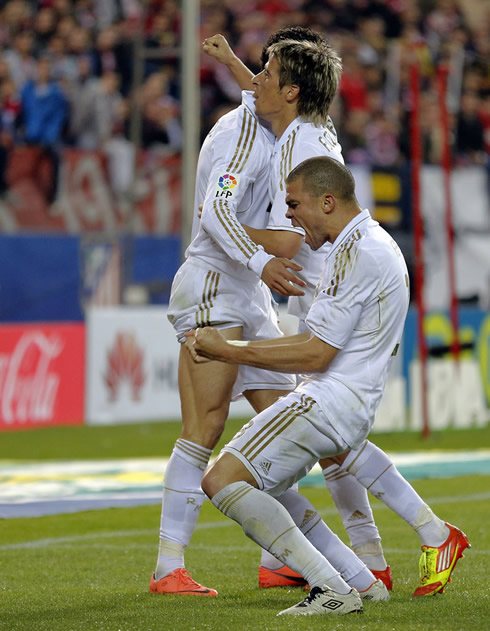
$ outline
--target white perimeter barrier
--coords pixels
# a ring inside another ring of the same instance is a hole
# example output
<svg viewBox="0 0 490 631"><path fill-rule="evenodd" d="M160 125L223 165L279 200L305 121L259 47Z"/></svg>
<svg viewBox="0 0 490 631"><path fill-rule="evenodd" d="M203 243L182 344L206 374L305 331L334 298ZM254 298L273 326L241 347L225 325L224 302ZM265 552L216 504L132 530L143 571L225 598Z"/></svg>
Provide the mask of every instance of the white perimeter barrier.
<svg viewBox="0 0 490 631"><path fill-rule="evenodd" d="M177 380L179 347L172 327L166 317L166 307L136 307L92 308L87 314L86 414L87 424L113 424L138 421L179 419L181 414ZM462 359L457 366L452 360L432 359L428 361L428 409L430 426L433 430L455 427L485 426L490 411L486 407L478 364L473 359ZM417 360L411 362L409 373L410 395L410 418L407 426L407 384L402 372L402 344L392 367L383 399L373 428L374 432L389 431L418 430L422 428L420 377L420 366ZM230 417L252 417L252 409L244 399L231 404ZM287 336L296 332L297 320L280 308L280 325Z"/></svg>
<svg viewBox="0 0 490 631"><path fill-rule="evenodd" d="M461 359L458 363L450 359L429 359L427 363L427 408L430 430L440 430L449 427L459 428L475 426L484 427L488 421L490 411L486 406L478 363L472 359ZM421 383L421 368L419 360L413 360L410 365L410 382L411 386L410 403L410 430L421 430L423 426Z"/></svg>
<svg viewBox="0 0 490 631"><path fill-rule="evenodd" d="M88 424L114 424L126 422L179 419L181 414L177 380L179 347L172 327L167 320L166 307L136 307L93 308L87 311L86 415ZM400 372L401 359L395 363L375 425L375 431L403 430L405 426L406 410L405 403L406 383ZM230 413L232 417L252 417L252 408L243 400L232 403ZM297 321L280 308L280 323L286 335L296 333Z"/></svg>
<svg viewBox="0 0 490 631"><path fill-rule="evenodd" d="M181 414L178 387L178 358L180 346L176 339L174 330L168 321L166 307L140 307L90 308L87 313L86 414L88 424L114 424L126 422L179 419ZM237 416L250 416L251 409L246 401L232 403L232 415Z"/></svg>

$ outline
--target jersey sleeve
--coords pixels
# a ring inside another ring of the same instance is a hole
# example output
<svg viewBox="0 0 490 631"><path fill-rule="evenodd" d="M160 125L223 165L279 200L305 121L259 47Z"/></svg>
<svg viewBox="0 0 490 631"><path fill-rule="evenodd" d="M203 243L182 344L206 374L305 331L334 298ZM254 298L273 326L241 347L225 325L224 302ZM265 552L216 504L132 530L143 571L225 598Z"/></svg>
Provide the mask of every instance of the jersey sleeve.
<svg viewBox="0 0 490 631"><path fill-rule="evenodd" d="M236 216L237 211L245 196L253 185L258 173L269 166L270 148L264 142L257 119L251 115L247 108L241 108L241 114L237 124L217 131L213 138L212 167L202 211L201 222L203 228L230 258L241 263L251 269L260 277L265 264L274 257L268 254L248 236Z"/></svg>
<svg viewBox="0 0 490 631"><path fill-rule="evenodd" d="M354 329L361 328L368 330L375 330L379 325L379 314L377 302L378 290L376 267L371 258L364 253L360 255L354 244L351 248L345 248L338 251L333 262L328 261L323 271L323 275L318 287L316 296L306 318L306 325L314 335L335 348L342 349L348 342ZM366 313L370 314L367 319Z"/></svg>

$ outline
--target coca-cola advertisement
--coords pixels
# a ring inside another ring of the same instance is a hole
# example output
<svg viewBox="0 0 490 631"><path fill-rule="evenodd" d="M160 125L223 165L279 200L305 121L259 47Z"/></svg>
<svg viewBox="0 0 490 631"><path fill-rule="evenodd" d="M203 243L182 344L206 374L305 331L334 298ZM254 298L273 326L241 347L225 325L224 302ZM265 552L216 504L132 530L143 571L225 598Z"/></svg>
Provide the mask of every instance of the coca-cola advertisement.
<svg viewBox="0 0 490 631"><path fill-rule="evenodd" d="M84 412L85 330L84 324L57 324L55 325L8 325L0 326L0 430L12 430L53 425L74 425L83 424Z"/></svg>

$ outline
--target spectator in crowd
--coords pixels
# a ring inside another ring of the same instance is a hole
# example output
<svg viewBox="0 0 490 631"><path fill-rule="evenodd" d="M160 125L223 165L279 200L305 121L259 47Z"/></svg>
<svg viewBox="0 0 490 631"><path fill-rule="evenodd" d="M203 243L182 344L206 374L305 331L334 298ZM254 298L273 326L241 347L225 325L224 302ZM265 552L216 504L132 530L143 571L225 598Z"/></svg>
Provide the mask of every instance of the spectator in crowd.
<svg viewBox="0 0 490 631"><path fill-rule="evenodd" d="M457 0L436 0L434 8L430 10L424 20L425 28L426 40L433 51L437 51L443 42L451 39L454 32L463 25L464 19L462 11Z"/></svg>
<svg viewBox="0 0 490 631"><path fill-rule="evenodd" d="M51 65L48 57L42 57L37 64L37 71L35 80L28 81L23 88L21 96L25 139L27 144L35 146L39 149L38 162L45 158L51 163L52 173L49 186L46 192L46 200L49 205L56 201L59 167L59 150L64 126L67 121L67 100L60 88L51 78ZM37 174L39 169L35 168L33 172Z"/></svg>
<svg viewBox="0 0 490 631"><path fill-rule="evenodd" d="M127 103L119 91L120 79L115 72L107 71L99 78L90 78L80 92L80 97L74 100L72 107L72 126L71 130L77 146L86 150L101 151L107 156L108 162L109 177L112 191L117 198L121 198L128 193L132 182L132 174L134 155L134 147L123 134L124 124L127 114Z"/></svg>
<svg viewBox="0 0 490 631"><path fill-rule="evenodd" d="M100 149L113 135L123 110L123 98L119 91L120 78L114 71L106 71L99 77L95 77L88 80L76 101L72 105L71 127L78 146L83 149L94 150Z"/></svg>
<svg viewBox="0 0 490 631"><path fill-rule="evenodd" d="M419 119L422 151L422 159L425 164L440 164L442 155L442 137L440 121L440 113L436 95L432 92L421 95ZM410 111L406 110L404 120L400 127L400 133L399 138L400 150L405 160L409 161L411 158L411 132Z"/></svg>
<svg viewBox="0 0 490 631"><path fill-rule="evenodd" d="M47 47L56 30L56 18L57 18L55 10L49 6L44 6L35 14L34 23L34 28L36 47L36 56L43 54Z"/></svg>
<svg viewBox="0 0 490 631"><path fill-rule="evenodd" d="M490 154L490 91L483 96L481 106L479 113L480 120L483 128L485 151L487 155L487 161Z"/></svg>
<svg viewBox="0 0 490 631"><path fill-rule="evenodd" d="M132 74L132 61L130 44L120 38L118 28L114 25L102 29L97 35L95 46L92 52L92 68L95 75L100 77L106 72L116 72L121 78L121 91L124 95L128 94L131 86Z"/></svg>
<svg viewBox="0 0 490 631"><path fill-rule="evenodd" d="M396 122L381 110L374 112L365 128L366 146L368 157L368 164L377 167L389 167L398 165L400 158L399 143L398 139L399 131Z"/></svg>
<svg viewBox="0 0 490 631"><path fill-rule="evenodd" d="M182 132L178 117L179 110L178 103L169 93L169 83L171 75L171 69L166 69L150 75L143 86L141 99L142 121L142 135L141 142L143 147L147 148L158 145L169 146L174 149L180 149L182 141Z"/></svg>
<svg viewBox="0 0 490 631"><path fill-rule="evenodd" d="M6 50L4 54L4 58L8 66L10 75L19 90L27 81L33 79L35 75L36 63L35 59L32 53L34 45L34 40L32 34L26 31L21 31L15 36L12 48Z"/></svg>
<svg viewBox="0 0 490 631"><path fill-rule="evenodd" d="M93 75L93 60L91 55L90 40L90 36L88 31L78 26L71 31L65 54L67 65L67 78L72 82L74 82L81 86Z"/></svg>
<svg viewBox="0 0 490 631"><path fill-rule="evenodd" d="M479 163L488 159L488 144L481 149L476 137L486 133L485 105L490 88L490 8L481 3L476 7L468 0L445 0L390 2L383 0L243 0L239 3L225 3L219 0L200 0L200 39L218 32L224 34L250 68L258 70L260 48L268 33L285 25L302 24L323 32L341 54L345 68L340 97L331 105L340 140L354 161L369 160L369 144L373 150L373 139L393 138L394 129L400 128L399 151L384 151L385 161L392 155L393 166L409 159L406 123L411 106L409 72L410 64L417 58L420 67L423 108L429 122L424 121L424 159L436 164L439 151L437 106L431 102L437 65L450 62L453 85L459 82L462 88L453 90L455 118L451 127L458 163ZM70 103L87 102L82 92L93 93L92 80L113 72L119 76L119 93L131 101L134 35L139 27L143 5L139 2L115 0L53 0L38 2L31 0L7 0L0 3L0 57L8 67L8 73L20 93L34 78L38 59L48 54L51 60L53 74ZM146 148L159 144L180 147L180 79L176 71L178 56L169 60L149 59L145 62L144 82L139 99L143 118L142 144ZM241 96L224 68L203 57L200 66L201 92L201 132L204 137L220 115L238 103ZM178 47L181 41L181 5L174 0L154 0L147 4L143 23L145 48ZM74 108L69 114L71 130L77 127L78 108ZM57 140L76 145L79 136L72 133ZM82 144L86 142L86 136L80 136ZM119 127L116 137L122 137Z"/></svg>
<svg viewBox="0 0 490 631"><path fill-rule="evenodd" d="M366 110L367 106L367 89L362 66L357 56L357 51L348 51L342 56L343 67L343 71L339 89L343 104L347 112L354 110Z"/></svg>
<svg viewBox="0 0 490 631"><path fill-rule="evenodd" d="M485 164L486 160L485 155L485 144L484 129L480 115L481 103L479 96L474 92L466 92L462 95L461 102L461 107L457 117L456 128L456 150L458 161L464 164Z"/></svg>
<svg viewBox="0 0 490 631"><path fill-rule="evenodd" d="M10 154L15 142L21 107L20 99L14 81L8 77L2 80L0 87L0 192L0 199L12 201L14 198L8 188L7 177L7 172Z"/></svg>
<svg viewBox="0 0 490 631"><path fill-rule="evenodd" d="M369 112L359 109L355 109L347 114L343 120L342 133L338 135L345 159L347 164L368 164L368 154L366 144L366 135L365 131L369 118Z"/></svg>

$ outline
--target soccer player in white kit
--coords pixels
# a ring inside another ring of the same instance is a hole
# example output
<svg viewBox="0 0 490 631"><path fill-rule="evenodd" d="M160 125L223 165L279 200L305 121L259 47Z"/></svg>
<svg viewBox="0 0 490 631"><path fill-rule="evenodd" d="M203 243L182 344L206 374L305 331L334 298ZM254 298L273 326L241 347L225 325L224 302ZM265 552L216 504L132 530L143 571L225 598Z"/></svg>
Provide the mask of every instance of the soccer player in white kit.
<svg viewBox="0 0 490 631"><path fill-rule="evenodd" d="M200 153L197 172L193 237L184 262L173 280L168 315L180 342L184 342L184 333L196 327L212 324L223 329L225 336L231 339L250 339L280 335L270 291L261 278L280 293L302 293L289 282L302 283L288 270L299 268L294 263L268 254L250 239L241 226L240 220L260 228L266 226L268 199L267 187L272 143L272 135L259 125L254 113L251 94L244 93L242 106L221 118L206 138ZM177 593L215 595L217 591L198 585L184 568L184 549L190 541L204 496L200 488L201 477L214 447L221 436L227 415L237 368L211 364L196 368L185 349L181 348L179 360L179 387L182 411L182 433L175 445L165 474L158 562L149 590L156 593ZM263 409L279 396L295 388L293 376L247 368L240 371L240 391L246 391L256 409ZM202 203L202 216L199 221L198 210Z"/></svg>
<svg viewBox="0 0 490 631"><path fill-rule="evenodd" d="M401 340L409 301L408 272L401 252L391 237L356 202L352 174L340 162L328 157L306 159L287 176L287 214L294 226L304 229L306 244L317 252L327 241L333 244L327 255L314 300L306 318L307 332L285 338L251 342L228 341L214 328L204 328L187 335L187 345L197 363L200 356L233 364L242 364L285 372L306 373L294 391L251 420L225 447L204 475L202 488L221 512L238 522L248 536L305 577L312 589L306 600L280 613L290 615L341 614L363 611L358 591L349 587L329 563L309 542L275 498L306 474L319 459L336 455L362 444L370 430L383 392L391 360Z"/></svg>
<svg viewBox="0 0 490 631"><path fill-rule="evenodd" d="M384 557L380 537L367 496L366 488L412 526L419 536L422 544L420 582L413 596L427 596L440 592L447 583L453 568L468 543L463 532L438 518L400 473L386 454L367 439L359 448L330 459L323 459L321 463L326 483L349 535L353 549L372 571L391 589L392 585L391 570ZM275 229L275 220L280 230L287 230L280 215L284 213L284 181L289 171L303 160L312 156L327 155L343 161L333 125L329 118L321 136L316 125L305 123L298 116L277 138L273 158L272 174L270 186L273 203L268 229ZM294 260L305 268L299 274L307 284L304 296L289 298L289 311L300 318L300 332L312 298L313 290L320 275L320 270L325 251L330 247L327 243L319 252L312 252L304 245ZM262 61L269 60L263 72L253 78L257 113L270 122L274 119L273 103L261 103L260 91L266 89L272 73L278 85L280 78L276 68L287 66L284 57L289 55L291 49L286 42L275 44L265 49ZM222 36L218 35L207 39L204 49L227 65L243 87L251 80L251 73L236 57ZM274 252L257 231L247 230L258 243L263 243L267 251ZM274 584L273 572L268 572L270 584ZM261 566L259 573L259 582L266 570ZM295 71L294 60L289 65L290 71ZM270 58L275 55L280 61L273 60L271 69ZM307 96L314 99L314 93Z"/></svg>
<svg viewBox="0 0 490 631"><path fill-rule="evenodd" d="M180 342L186 332L196 327L212 324L220 328L227 339L259 339L280 335L269 291L260 278L283 293L302 293L289 284L297 279L288 271L299 267L285 259L277 259L267 254L248 237L240 222L244 221L259 228L265 226L271 137L258 123L254 114L251 94L244 93L242 106L222 117L207 137L200 153L196 189L194 237L186 253L186 260L177 273L172 286L169 315ZM204 496L200 488L201 478L212 451L222 433L228 410L231 389L237 373L236 367L213 363L196 367L184 347L179 358L179 385L182 407L182 434L175 444L164 481L158 562L150 582L150 593L215 596L217 592L196 582L184 567L184 548L189 544ZM321 552L329 557L348 582L360 590L362 597L372 600L389 600L386 588L350 550L326 526L307 499L291 489L281 500L285 506L294 505L291 513ZM263 410L280 396L294 389L296 380L291 375L247 367L240 367L237 389L245 395L257 411ZM202 202L203 206L200 222L197 209Z"/></svg>

